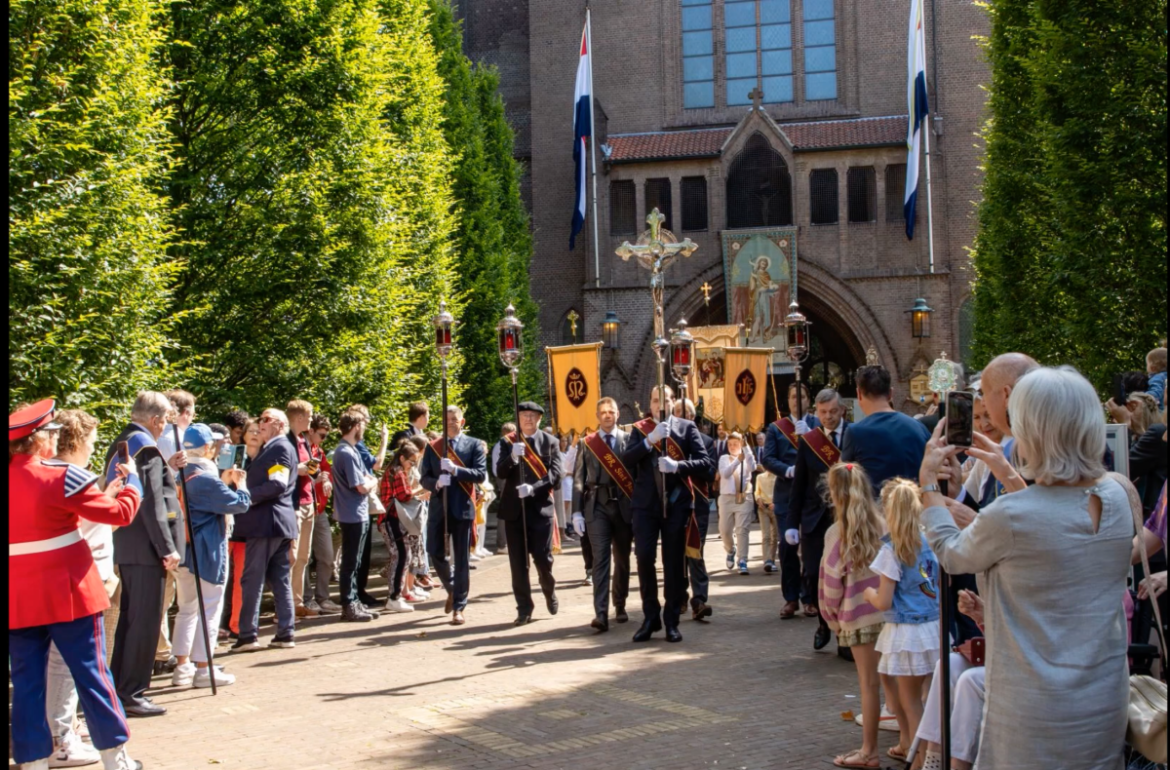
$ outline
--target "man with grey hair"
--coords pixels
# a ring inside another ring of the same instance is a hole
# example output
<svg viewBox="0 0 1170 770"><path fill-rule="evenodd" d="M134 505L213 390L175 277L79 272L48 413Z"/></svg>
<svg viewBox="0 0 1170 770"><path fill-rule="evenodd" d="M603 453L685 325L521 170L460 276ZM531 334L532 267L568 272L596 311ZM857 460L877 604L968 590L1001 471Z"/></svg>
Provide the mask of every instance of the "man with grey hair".
<svg viewBox="0 0 1170 770"><path fill-rule="evenodd" d="M247 652L261 649L257 640L260 606L265 580L270 584L274 597L278 626L277 634L269 646L279 648L293 648L295 615L291 582L290 545L298 535L295 500L298 453L287 436L289 420L282 410L270 408L263 411L258 421L262 448L247 469L247 486L252 495L249 512L236 516L234 533L245 540L245 554L240 589L239 637L231 650Z"/></svg>
<svg viewBox="0 0 1170 770"><path fill-rule="evenodd" d="M106 457L106 479L110 480L118 458L118 448L124 443L138 470L137 481L131 476L131 483L141 484L142 502L138 514L130 524L114 531L114 557L121 581L120 615L116 629L111 667L117 692L128 717L147 717L165 714L167 709L154 703L143 694L150 685L163 615L163 602L167 573L176 569L186 546L185 529L174 478L156 444L166 429L171 406L166 394L144 390L138 394L131 411L131 420L111 445Z"/></svg>

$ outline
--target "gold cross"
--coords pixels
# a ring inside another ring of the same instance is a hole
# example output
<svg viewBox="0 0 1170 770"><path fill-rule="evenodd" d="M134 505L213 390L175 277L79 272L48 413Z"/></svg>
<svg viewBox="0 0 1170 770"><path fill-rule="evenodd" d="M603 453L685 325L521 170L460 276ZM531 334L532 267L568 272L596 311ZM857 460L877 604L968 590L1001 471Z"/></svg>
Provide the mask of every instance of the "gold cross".
<svg viewBox="0 0 1170 770"><path fill-rule="evenodd" d="M577 321L581 318L574 309L568 314L567 319L570 324L572 338L576 341L577 333Z"/></svg>
<svg viewBox="0 0 1170 770"><path fill-rule="evenodd" d="M701 287L701 291L703 292L705 301L705 305L709 306L710 297L710 293L712 288L708 282L705 282Z"/></svg>

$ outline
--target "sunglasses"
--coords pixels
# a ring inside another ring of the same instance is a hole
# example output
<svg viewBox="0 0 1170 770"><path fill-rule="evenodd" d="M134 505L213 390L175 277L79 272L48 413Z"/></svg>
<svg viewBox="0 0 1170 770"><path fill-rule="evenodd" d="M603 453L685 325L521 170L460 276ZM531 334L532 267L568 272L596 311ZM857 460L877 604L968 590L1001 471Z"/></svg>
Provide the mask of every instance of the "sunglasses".
<svg viewBox="0 0 1170 770"><path fill-rule="evenodd" d="M258 424L263 424L274 421L274 418L267 416L263 416L258 419Z"/></svg>

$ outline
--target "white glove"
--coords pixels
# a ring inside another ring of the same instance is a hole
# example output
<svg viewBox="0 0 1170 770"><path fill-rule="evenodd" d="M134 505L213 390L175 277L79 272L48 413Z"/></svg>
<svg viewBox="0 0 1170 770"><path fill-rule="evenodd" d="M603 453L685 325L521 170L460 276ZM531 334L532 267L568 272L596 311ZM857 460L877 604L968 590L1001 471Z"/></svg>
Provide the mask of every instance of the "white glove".
<svg viewBox="0 0 1170 770"><path fill-rule="evenodd" d="M512 456L515 461L518 461L524 458L526 454L526 446L523 442L519 442L512 445Z"/></svg>
<svg viewBox="0 0 1170 770"><path fill-rule="evenodd" d="M793 479L795 474L795 466L789 466L785 473L785 479Z"/></svg>
<svg viewBox="0 0 1170 770"><path fill-rule="evenodd" d="M799 531L796 529L790 529L785 531L785 539L788 544L792 546L798 546L800 539Z"/></svg>
<svg viewBox="0 0 1170 770"><path fill-rule="evenodd" d="M436 489L443 489L449 486L451 482L451 478L449 474L444 473L437 478L436 485Z"/></svg>
<svg viewBox="0 0 1170 770"><path fill-rule="evenodd" d="M659 458L659 471L663 473L670 474L677 473L680 463L666 456Z"/></svg>
<svg viewBox="0 0 1170 770"><path fill-rule="evenodd" d="M522 499L527 498L532 496L534 490L532 485L526 484L522 484L517 487L518 497Z"/></svg>
<svg viewBox="0 0 1170 770"><path fill-rule="evenodd" d="M583 514L579 513L574 513L572 519L573 526L578 535L584 537L586 533L586 526Z"/></svg>
<svg viewBox="0 0 1170 770"><path fill-rule="evenodd" d="M659 422L647 437L647 440L652 444L656 444L666 439L669 435L669 428L667 422Z"/></svg>
<svg viewBox="0 0 1170 770"><path fill-rule="evenodd" d="M441 468L444 473L453 474L456 472L457 467L453 461L448 458L443 458L441 461Z"/></svg>
<svg viewBox="0 0 1170 770"><path fill-rule="evenodd" d="M795 431L798 436L803 435L807 433L811 430L806 421L803 418L795 423Z"/></svg>

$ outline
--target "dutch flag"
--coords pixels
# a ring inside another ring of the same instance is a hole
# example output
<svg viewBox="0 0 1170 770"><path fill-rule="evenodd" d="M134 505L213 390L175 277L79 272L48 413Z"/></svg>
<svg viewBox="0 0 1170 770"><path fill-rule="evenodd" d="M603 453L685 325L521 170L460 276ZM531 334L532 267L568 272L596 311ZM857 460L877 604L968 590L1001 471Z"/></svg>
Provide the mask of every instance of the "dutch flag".
<svg viewBox="0 0 1170 770"><path fill-rule="evenodd" d="M923 126L927 119L929 112L925 65L926 57L924 26L924 0L911 0L911 14L909 28L908 55L908 99L909 121L907 142L908 150L904 204L907 237L913 239L918 186L920 150Z"/></svg>
<svg viewBox="0 0 1170 770"><path fill-rule="evenodd" d="M591 137L591 120L592 80L588 42L589 38L589 22L587 18L581 41L579 63L576 78L574 116L574 143L573 156L575 163L576 204L573 214L570 241L570 249L574 248L576 238L583 228L586 214L586 175L587 142Z"/></svg>

